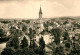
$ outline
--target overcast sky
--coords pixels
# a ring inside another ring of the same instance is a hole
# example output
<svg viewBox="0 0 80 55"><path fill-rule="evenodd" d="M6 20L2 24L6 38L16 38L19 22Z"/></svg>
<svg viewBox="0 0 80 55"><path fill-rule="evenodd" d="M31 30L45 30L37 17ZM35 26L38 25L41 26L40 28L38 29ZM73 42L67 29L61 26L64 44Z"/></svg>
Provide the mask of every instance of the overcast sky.
<svg viewBox="0 0 80 55"><path fill-rule="evenodd" d="M0 0L0 18L38 18L38 14L40 7L41 4L43 15L43 17L47 17L47 18L51 17L62 16L80 16L80 0Z"/></svg>

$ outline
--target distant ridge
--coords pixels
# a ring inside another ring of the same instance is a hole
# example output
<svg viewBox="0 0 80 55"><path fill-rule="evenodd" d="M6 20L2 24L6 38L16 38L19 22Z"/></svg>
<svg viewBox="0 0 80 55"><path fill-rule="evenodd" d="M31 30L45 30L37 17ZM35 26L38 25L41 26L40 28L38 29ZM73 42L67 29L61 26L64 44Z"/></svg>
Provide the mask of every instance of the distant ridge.
<svg viewBox="0 0 80 55"><path fill-rule="evenodd" d="M42 18L42 20L49 19L56 19L67 18L79 19L80 17L80 16L63 16L61 17L55 17L51 18L53 17L47 18ZM39 18L0 18L0 20L37 20Z"/></svg>

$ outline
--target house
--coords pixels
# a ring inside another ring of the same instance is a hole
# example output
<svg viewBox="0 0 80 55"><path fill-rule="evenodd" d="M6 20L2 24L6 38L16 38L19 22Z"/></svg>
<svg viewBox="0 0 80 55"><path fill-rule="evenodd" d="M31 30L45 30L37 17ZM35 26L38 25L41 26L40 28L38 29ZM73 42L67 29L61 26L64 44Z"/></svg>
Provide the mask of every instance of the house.
<svg viewBox="0 0 80 55"><path fill-rule="evenodd" d="M80 29L76 29L73 31L77 34L80 34Z"/></svg>
<svg viewBox="0 0 80 55"><path fill-rule="evenodd" d="M68 31L68 33L71 40L74 35L75 37L75 32L73 31Z"/></svg>
<svg viewBox="0 0 80 55"><path fill-rule="evenodd" d="M36 35L34 39L38 42L39 42L39 40L42 36L45 42L45 44L48 44L53 42L54 40L54 36L50 36L52 35L48 33L47 34L41 35Z"/></svg>

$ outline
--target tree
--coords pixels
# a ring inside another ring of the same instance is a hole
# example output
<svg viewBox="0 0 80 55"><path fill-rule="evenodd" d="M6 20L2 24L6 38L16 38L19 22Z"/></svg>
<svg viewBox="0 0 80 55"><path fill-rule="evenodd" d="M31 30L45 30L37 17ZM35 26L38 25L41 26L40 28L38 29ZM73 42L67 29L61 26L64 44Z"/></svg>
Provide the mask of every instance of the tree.
<svg viewBox="0 0 80 55"><path fill-rule="evenodd" d="M33 30L33 34L36 34L36 30Z"/></svg>
<svg viewBox="0 0 80 55"><path fill-rule="evenodd" d="M39 40L39 45L40 49L39 54L42 55L44 54L45 42L42 36Z"/></svg>
<svg viewBox="0 0 80 55"><path fill-rule="evenodd" d="M15 55L15 49L10 47L6 48L1 52L1 55Z"/></svg>
<svg viewBox="0 0 80 55"><path fill-rule="evenodd" d="M23 34L21 30L14 28L16 27L11 27L10 30L11 35L13 35L17 37L21 36Z"/></svg>
<svg viewBox="0 0 80 55"><path fill-rule="evenodd" d="M69 21L66 21L62 24L66 25L68 22Z"/></svg>
<svg viewBox="0 0 80 55"><path fill-rule="evenodd" d="M5 35L5 33L3 29L0 29L0 37L4 37Z"/></svg>
<svg viewBox="0 0 80 55"><path fill-rule="evenodd" d="M54 40L56 44L59 44L60 42L60 38L62 35L62 30L59 28L55 28L57 29L52 29L51 32L52 36L53 34L55 38Z"/></svg>
<svg viewBox="0 0 80 55"><path fill-rule="evenodd" d="M33 50L32 48L24 48L22 52L23 54L21 55L36 55L36 54Z"/></svg>
<svg viewBox="0 0 80 55"><path fill-rule="evenodd" d="M68 32L64 32L63 34L64 40L68 40L69 39L69 35Z"/></svg>
<svg viewBox="0 0 80 55"><path fill-rule="evenodd" d="M36 54L39 54L39 47L36 47L34 50Z"/></svg>
<svg viewBox="0 0 80 55"><path fill-rule="evenodd" d="M30 22L30 20L26 20L26 23L29 24Z"/></svg>
<svg viewBox="0 0 80 55"><path fill-rule="evenodd" d="M63 47L59 46L61 47L56 47L54 51L53 50L53 55L64 55L64 52Z"/></svg>
<svg viewBox="0 0 80 55"><path fill-rule="evenodd" d="M25 25L22 26L22 31L24 31L25 32L27 28L27 26Z"/></svg>
<svg viewBox="0 0 80 55"><path fill-rule="evenodd" d="M34 35L34 33L32 29L32 28L29 28L29 36L31 40Z"/></svg>
<svg viewBox="0 0 80 55"><path fill-rule="evenodd" d="M72 48L69 54L70 55L80 55L80 45L77 43L73 43Z"/></svg>
<svg viewBox="0 0 80 55"><path fill-rule="evenodd" d="M33 48L37 47L36 46L35 40L33 40Z"/></svg>
<svg viewBox="0 0 80 55"><path fill-rule="evenodd" d="M19 42L18 37L14 37L12 38L7 42L6 47L13 47L15 49L19 48Z"/></svg>
<svg viewBox="0 0 80 55"><path fill-rule="evenodd" d="M70 43L66 43L65 46L68 48L70 48Z"/></svg>
<svg viewBox="0 0 80 55"><path fill-rule="evenodd" d="M23 41L22 39L21 43L21 47L24 48L28 46L28 41L24 35Z"/></svg>
<svg viewBox="0 0 80 55"><path fill-rule="evenodd" d="M45 42L42 36L39 40L39 45L43 50L45 47Z"/></svg>
<svg viewBox="0 0 80 55"><path fill-rule="evenodd" d="M32 43L30 39L30 44L29 48L32 48Z"/></svg>
<svg viewBox="0 0 80 55"><path fill-rule="evenodd" d="M49 23L43 23L43 24L45 31L48 31L48 27Z"/></svg>
<svg viewBox="0 0 80 55"><path fill-rule="evenodd" d="M34 49L34 51L37 46L38 48L37 44L36 44L34 39L30 41L30 46L29 47Z"/></svg>
<svg viewBox="0 0 80 55"><path fill-rule="evenodd" d="M32 34L32 28L29 28L29 34Z"/></svg>
<svg viewBox="0 0 80 55"><path fill-rule="evenodd" d="M15 53L15 55L22 55L23 54L22 51L24 50L20 49L17 49Z"/></svg>
<svg viewBox="0 0 80 55"><path fill-rule="evenodd" d="M33 40L30 41L30 45L29 48L33 49L33 51L37 54L39 54L39 48L35 42L34 38Z"/></svg>
<svg viewBox="0 0 80 55"><path fill-rule="evenodd" d="M6 23L10 23L10 21L1 21L1 23L8 24Z"/></svg>

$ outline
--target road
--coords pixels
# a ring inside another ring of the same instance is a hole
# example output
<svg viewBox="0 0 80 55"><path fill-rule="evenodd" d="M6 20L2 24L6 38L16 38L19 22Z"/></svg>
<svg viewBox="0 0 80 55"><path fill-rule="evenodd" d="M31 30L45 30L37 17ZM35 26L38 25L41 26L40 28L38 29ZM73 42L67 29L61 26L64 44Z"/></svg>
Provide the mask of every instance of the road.
<svg viewBox="0 0 80 55"><path fill-rule="evenodd" d="M5 43L1 43L0 46L0 54L2 51L6 46L6 41Z"/></svg>

